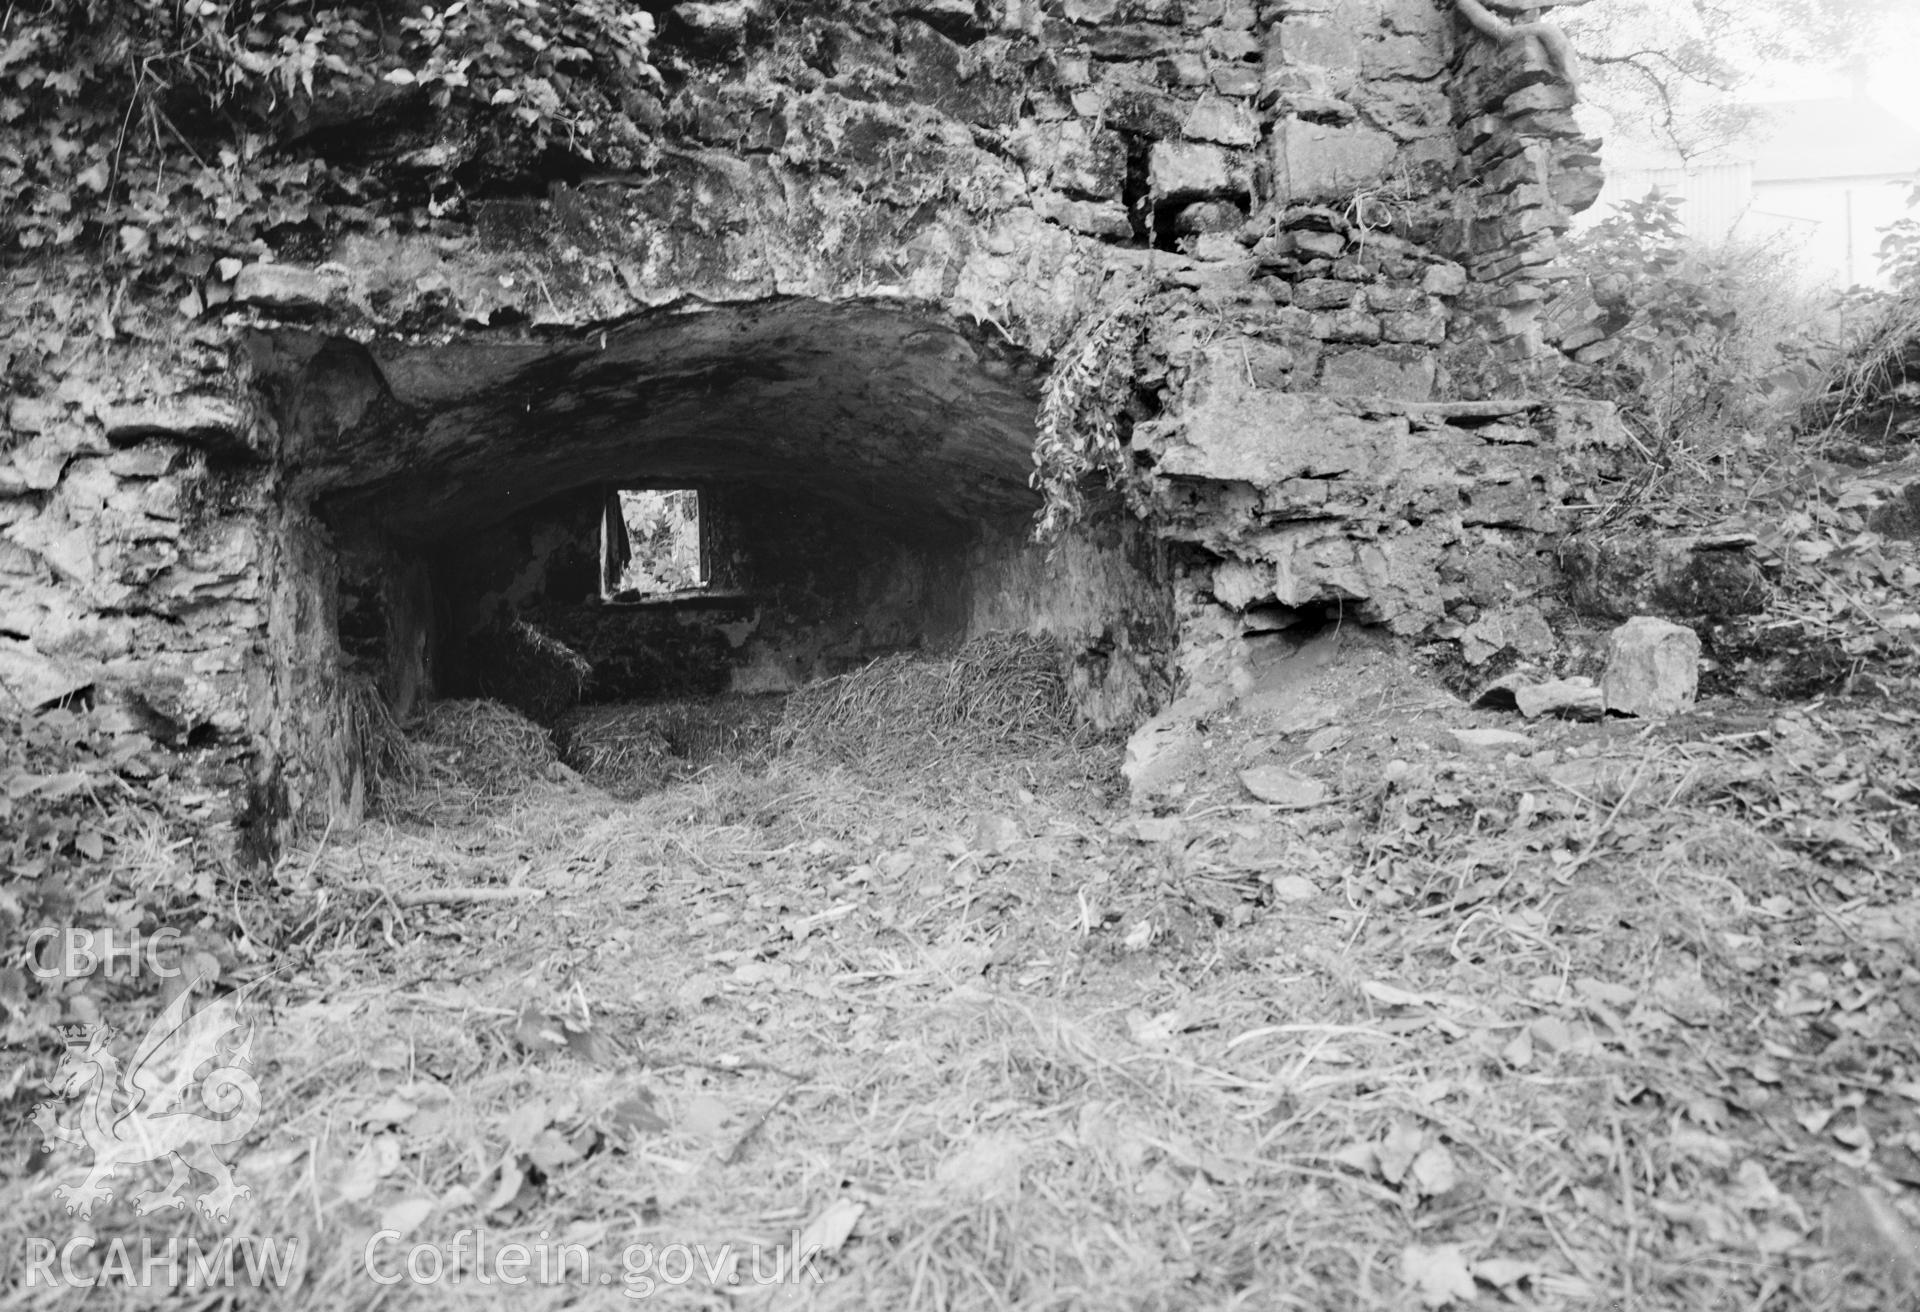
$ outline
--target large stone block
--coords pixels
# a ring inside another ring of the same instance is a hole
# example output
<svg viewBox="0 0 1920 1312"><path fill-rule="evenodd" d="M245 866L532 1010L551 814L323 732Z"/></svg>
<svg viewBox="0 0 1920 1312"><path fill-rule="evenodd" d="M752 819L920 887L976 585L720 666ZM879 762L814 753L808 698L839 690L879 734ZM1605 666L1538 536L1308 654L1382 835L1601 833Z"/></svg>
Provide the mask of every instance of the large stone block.
<svg viewBox="0 0 1920 1312"><path fill-rule="evenodd" d="M1376 349L1357 349L1330 355L1325 365L1321 386L1329 393L1363 397L1423 401L1431 397L1436 379L1436 364L1427 352L1403 347L1383 347Z"/></svg>
<svg viewBox="0 0 1920 1312"><path fill-rule="evenodd" d="M1615 629L1609 638L1607 662L1601 685L1607 711L1642 717L1674 715L1693 707L1697 694L1700 641L1690 628L1654 617L1638 616Z"/></svg>
<svg viewBox="0 0 1920 1312"><path fill-rule="evenodd" d="M1087 47L1096 57L1111 60L1140 60L1151 59L1170 53L1178 48L1184 37L1178 30L1152 24L1108 24L1095 27L1082 35Z"/></svg>
<svg viewBox="0 0 1920 1312"><path fill-rule="evenodd" d="M234 279L233 298L237 302L280 312L312 311L323 307L332 295L344 285L343 280L331 278L313 270L293 265L255 263L242 267Z"/></svg>
<svg viewBox="0 0 1920 1312"><path fill-rule="evenodd" d="M1034 210L1041 216L1070 230L1096 237L1121 239L1129 237L1132 232L1130 219L1124 207L1117 202L1103 202L1072 199L1045 192L1034 200Z"/></svg>
<svg viewBox="0 0 1920 1312"><path fill-rule="evenodd" d="M1314 278L1303 280L1293 286L1293 303L1300 308L1317 311L1343 308L1351 304L1362 289L1352 283L1338 280Z"/></svg>
<svg viewBox="0 0 1920 1312"><path fill-rule="evenodd" d="M1364 418L1332 397L1263 389L1249 380L1241 353L1231 343L1212 346L1190 376L1179 398L1176 422L1157 427L1143 425L1136 438L1155 454L1159 474L1272 487L1295 478L1383 477L1395 467L1409 430L1405 418Z"/></svg>
<svg viewBox="0 0 1920 1312"><path fill-rule="evenodd" d="M1188 115L1182 133L1192 140L1213 142L1231 146L1253 146L1259 142L1259 125L1252 111L1243 101L1209 95L1196 103Z"/></svg>
<svg viewBox="0 0 1920 1312"><path fill-rule="evenodd" d="M66 407L55 398L25 397L14 397L6 408L7 426L18 434L33 435L44 433L54 426Z"/></svg>
<svg viewBox="0 0 1920 1312"><path fill-rule="evenodd" d="M1287 18L1278 26L1277 41L1270 40L1268 59L1294 67L1309 67L1332 71L1358 72L1361 64L1361 44L1356 34L1344 24L1300 16Z"/></svg>
<svg viewBox="0 0 1920 1312"><path fill-rule="evenodd" d="M1430 40L1415 36L1399 36L1368 44L1363 53L1363 68L1370 78L1425 81L1436 77L1446 68L1443 49Z"/></svg>
<svg viewBox="0 0 1920 1312"><path fill-rule="evenodd" d="M1008 139L1013 155L1039 180L1056 189L1087 198L1099 199L1118 198L1125 179L1126 159L1124 142L1116 132L1090 129L1079 121L1045 124L1028 121Z"/></svg>
<svg viewBox="0 0 1920 1312"><path fill-rule="evenodd" d="M223 452L248 451L256 436L243 408L228 398L204 395L184 394L142 402L108 407L101 415L109 442L116 447L130 446L156 437Z"/></svg>
<svg viewBox="0 0 1920 1312"><path fill-rule="evenodd" d="M1249 188L1246 168L1234 155L1217 146L1187 142L1160 141L1153 145L1149 159L1149 181L1155 200L1204 199L1246 194Z"/></svg>
<svg viewBox="0 0 1920 1312"><path fill-rule="evenodd" d="M1717 619L1756 614L1764 608L1771 590L1758 562L1747 553L1744 542L1691 539L1628 537L1602 542L1575 542L1562 555L1573 605L1583 613L1618 619L1639 615Z"/></svg>
<svg viewBox="0 0 1920 1312"><path fill-rule="evenodd" d="M1380 342L1382 333L1380 319L1356 307L1314 316L1310 330L1316 338L1331 343L1361 344L1370 345Z"/></svg>
<svg viewBox="0 0 1920 1312"><path fill-rule="evenodd" d="M1380 182L1391 169L1399 148L1392 136L1368 126L1331 127L1290 117L1278 126L1272 137L1272 158L1276 186L1282 198L1290 202L1338 199Z"/></svg>
<svg viewBox="0 0 1920 1312"><path fill-rule="evenodd" d="M1242 98L1254 96L1258 92L1260 84L1260 75L1252 66L1244 64L1215 65L1211 74L1211 79L1216 91L1223 95Z"/></svg>

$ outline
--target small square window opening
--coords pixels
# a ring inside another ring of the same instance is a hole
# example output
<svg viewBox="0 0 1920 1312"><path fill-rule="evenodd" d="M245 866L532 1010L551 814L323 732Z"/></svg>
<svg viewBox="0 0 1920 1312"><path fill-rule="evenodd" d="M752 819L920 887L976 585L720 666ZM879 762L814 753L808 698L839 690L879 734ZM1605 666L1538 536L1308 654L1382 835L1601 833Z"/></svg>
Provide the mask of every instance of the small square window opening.
<svg viewBox="0 0 1920 1312"><path fill-rule="evenodd" d="M602 523L602 596L610 600L638 600L703 590L710 582L700 492L696 489L622 489L610 493Z"/></svg>

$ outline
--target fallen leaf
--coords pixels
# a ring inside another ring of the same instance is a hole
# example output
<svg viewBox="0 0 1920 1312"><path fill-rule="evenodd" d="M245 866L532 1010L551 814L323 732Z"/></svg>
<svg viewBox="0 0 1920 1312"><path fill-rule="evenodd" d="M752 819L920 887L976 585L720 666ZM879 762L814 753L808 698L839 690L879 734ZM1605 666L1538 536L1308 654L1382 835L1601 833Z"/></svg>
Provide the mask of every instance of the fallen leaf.
<svg viewBox="0 0 1920 1312"><path fill-rule="evenodd" d="M1387 1006L1401 1006L1408 1007L1430 1005L1435 999L1427 995L1419 994L1388 984L1375 981L1367 981L1362 984L1362 991L1376 1001Z"/></svg>
<svg viewBox="0 0 1920 1312"><path fill-rule="evenodd" d="M691 1133L704 1137L712 1137L720 1132L731 1117L731 1112L724 1102L710 1095L699 1095L690 1100L680 1119L681 1127Z"/></svg>
<svg viewBox="0 0 1920 1312"><path fill-rule="evenodd" d="M529 1001L524 1004L516 1017L513 1034L516 1044L525 1051L536 1053L556 1052L568 1046L566 1036L559 1022L550 1017L537 1001Z"/></svg>
<svg viewBox="0 0 1920 1312"><path fill-rule="evenodd" d="M1320 889L1310 878L1296 874L1276 876L1267 881L1271 896L1281 902L1303 902L1319 896Z"/></svg>
<svg viewBox="0 0 1920 1312"><path fill-rule="evenodd" d="M1533 1047L1532 1036L1528 1030L1522 1029L1501 1051L1501 1059L1508 1065L1517 1069L1527 1067L1533 1060Z"/></svg>
<svg viewBox="0 0 1920 1312"><path fill-rule="evenodd" d="M637 1090L615 1104L608 1113L607 1121L610 1128L634 1134L659 1133L669 1129L669 1122L660 1113L652 1095L644 1090Z"/></svg>
<svg viewBox="0 0 1920 1312"><path fill-rule="evenodd" d="M527 1153L533 1163L549 1174L580 1159L582 1155L568 1140L555 1130L548 1129L540 1133L528 1148Z"/></svg>
<svg viewBox="0 0 1920 1312"><path fill-rule="evenodd" d="M1421 1151L1412 1163L1411 1171L1412 1179L1423 1197L1437 1197L1453 1190L1459 1183L1458 1167L1452 1154L1443 1146L1434 1144Z"/></svg>
<svg viewBox="0 0 1920 1312"><path fill-rule="evenodd" d="M1179 817L1133 817L1115 826L1113 831L1117 836L1148 844L1158 844L1172 842L1183 835L1185 823Z"/></svg>
<svg viewBox="0 0 1920 1312"><path fill-rule="evenodd" d="M1332 1153L1333 1160L1365 1174L1370 1175L1377 1173L1380 1167L1378 1150L1375 1144L1368 1142L1356 1142L1345 1146Z"/></svg>
<svg viewBox="0 0 1920 1312"><path fill-rule="evenodd" d="M1342 726L1329 726L1318 731L1311 735L1302 746L1302 751L1309 755L1317 755L1340 748L1352 737L1351 732Z"/></svg>
<svg viewBox="0 0 1920 1312"><path fill-rule="evenodd" d="M1003 853L1020 842L1024 836L1017 821L1007 815L991 813L983 813L976 817L969 836L972 850L985 855L995 855Z"/></svg>
<svg viewBox="0 0 1920 1312"><path fill-rule="evenodd" d="M1826 1216L1826 1245L1848 1256L1858 1268L1906 1282L1920 1277L1920 1238L1890 1201L1876 1189L1864 1186L1841 1190L1830 1199Z"/></svg>
<svg viewBox="0 0 1920 1312"><path fill-rule="evenodd" d="M535 1098L518 1106L500 1118L500 1125L510 1148L517 1150L525 1148L556 1119L545 1102Z"/></svg>
<svg viewBox="0 0 1920 1312"><path fill-rule="evenodd" d="M1414 1288L1425 1308L1440 1308L1459 1300L1471 1300L1475 1295L1474 1280L1461 1248L1457 1245L1426 1246L1408 1245L1403 1249L1401 1267L1403 1280Z"/></svg>
<svg viewBox="0 0 1920 1312"><path fill-rule="evenodd" d="M1130 1034L1136 1044L1145 1047L1161 1046L1184 1028L1184 1018L1179 1010L1175 1009L1150 1017L1139 1011L1128 1012L1127 1019Z"/></svg>
<svg viewBox="0 0 1920 1312"><path fill-rule="evenodd" d="M1550 1051L1563 1052L1573 1047L1576 1041L1572 1028L1564 1021L1556 1017L1543 1017L1531 1022L1529 1032L1537 1045Z"/></svg>
<svg viewBox="0 0 1920 1312"><path fill-rule="evenodd" d="M482 1209L482 1214L488 1214L506 1207L519 1193L525 1181L525 1175L517 1162L508 1162L501 1166L497 1183Z"/></svg>
<svg viewBox="0 0 1920 1312"><path fill-rule="evenodd" d="M1425 1136L1418 1127L1407 1123L1400 1123L1391 1128L1378 1146L1379 1171L1383 1179L1397 1186L1405 1177L1422 1146Z"/></svg>
<svg viewBox="0 0 1920 1312"><path fill-rule="evenodd" d="M843 1196L836 1199L810 1220L799 1236L798 1245L800 1253L805 1254L817 1248L821 1254L829 1256L839 1253L867 1208L867 1204Z"/></svg>
<svg viewBox="0 0 1920 1312"><path fill-rule="evenodd" d="M961 1198L984 1200L1018 1191L1021 1166L1027 1153L1024 1141L1009 1135L985 1134L968 1141L941 1161L935 1173L937 1179Z"/></svg>
<svg viewBox="0 0 1920 1312"><path fill-rule="evenodd" d="M1575 981L1575 987L1586 1000L1617 1008L1629 1007L1635 1000L1637 995L1633 989L1592 978L1584 977Z"/></svg>
<svg viewBox="0 0 1920 1312"><path fill-rule="evenodd" d="M371 1196L383 1178L397 1168L401 1159L400 1147L396 1139L389 1135L377 1135L363 1145L348 1164L337 1181L336 1192L345 1201L361 1201Z"/></svg>
<svg viewBox="0 0 1920 1312"><path fill-rule="evenodd" d="M416 1197L394 1203L381 1212L379 1220L380 1229L396 1231L403 1240L422 1224L436 1207L433 1199Z"/></svg>

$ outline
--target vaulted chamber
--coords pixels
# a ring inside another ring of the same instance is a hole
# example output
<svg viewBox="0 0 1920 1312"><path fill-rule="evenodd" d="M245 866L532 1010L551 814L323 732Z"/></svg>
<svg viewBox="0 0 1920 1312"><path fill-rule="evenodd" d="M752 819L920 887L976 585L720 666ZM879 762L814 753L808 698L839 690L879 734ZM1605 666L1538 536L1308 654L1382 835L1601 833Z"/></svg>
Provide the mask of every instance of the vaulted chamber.
<svg viewBox="0 0 1920 1312"><path fill-rule="evenodd" d="M984 330L894 306L788 300L734 308L669 311L559 340L380 343L284 334L257 343L258 374L280 411L288 505L285 588L306 597L285 673L317 717L340 716L354 684L369 686L402 719L431 697L490 696L550 724L576 703L783 692L894 652L948 652L974 636L1016 631L1060 638L1081 712L1096 724L1130 723L1157 700L1173 625L1157 547L1125 517L1112 514L1041 547L1030 539L1038 495L1029 487L1040 365ZM325 787L352 810L356 765L351 735L321 730L307 737L338 744Z"/></svg>

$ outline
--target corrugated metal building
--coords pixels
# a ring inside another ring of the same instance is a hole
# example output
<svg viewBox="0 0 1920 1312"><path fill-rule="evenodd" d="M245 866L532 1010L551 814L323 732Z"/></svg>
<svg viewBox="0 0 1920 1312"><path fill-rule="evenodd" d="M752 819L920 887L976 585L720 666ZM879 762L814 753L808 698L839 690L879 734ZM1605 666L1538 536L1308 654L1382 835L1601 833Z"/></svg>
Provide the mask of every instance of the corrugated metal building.
<svg viewBox="0 0 1920 1312"><path fill-rule="evenodd" d="M1690 231L1706 240L1774 238L1797 249L1808 286L1882 285L1877 262L1881 230L1906 213L1915 174L1920 171L1920 134L1873 101L1858 97L1786 102L1770 107L1770 124L1730 162L1683 168L1610 168L1606 189L1586 218L1589 223L1605 216L1618 201L1643 196L1653 188L1682 199L1681 211Z"/></svg>

